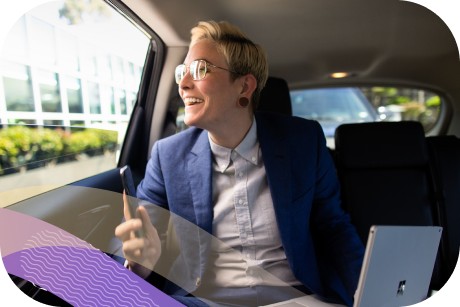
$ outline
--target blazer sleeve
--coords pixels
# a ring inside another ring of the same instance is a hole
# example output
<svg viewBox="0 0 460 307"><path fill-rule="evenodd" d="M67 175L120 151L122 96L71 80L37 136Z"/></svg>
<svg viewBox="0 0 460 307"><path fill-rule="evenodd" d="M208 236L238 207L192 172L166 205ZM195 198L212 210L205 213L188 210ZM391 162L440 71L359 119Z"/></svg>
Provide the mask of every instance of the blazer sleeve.
<svg viewBox="0 0 460 307"><path fill-rule="evenodd" d="M141 200L141 204L146 208L148 212L153 225L155 226L161 237L167 230L167 224L164 220L170 220L167 217L169 208L167 198L164 178L161 165L161 161L159 153L159 148L161 145L161 141L159 141L154 144L150 158L147 165L144 179L140 183L137 188L137 198Z"/></svg>

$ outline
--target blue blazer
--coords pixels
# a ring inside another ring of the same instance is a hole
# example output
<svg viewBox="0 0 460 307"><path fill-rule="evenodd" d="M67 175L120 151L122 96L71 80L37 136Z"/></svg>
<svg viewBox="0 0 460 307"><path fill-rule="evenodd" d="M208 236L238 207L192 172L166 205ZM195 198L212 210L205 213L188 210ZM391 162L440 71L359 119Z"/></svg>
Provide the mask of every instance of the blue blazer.
<svg viewBox="0 0 460 307"><path fill-rule="evenodd" d="M319 124L315 121L269 113L256 113L257 131L282 242L289 264L296 278L314 293L327 298L337 299L351 306L357 285L364 252L364 248L348 216L341 208L340 189L333 160L325 144L325 137ZM207 131L192 127L185 131L156 142L152 150L152 154L147 166L145 177L138 187L137 197L163 207L195 224L212 235L213 208L212 199L212 156ZM189 264L187 268L180 268L189 272L182 277L189 280L190 289L196 289L205 272L206 253L202 251L193 257L187 257Z"/></svg>

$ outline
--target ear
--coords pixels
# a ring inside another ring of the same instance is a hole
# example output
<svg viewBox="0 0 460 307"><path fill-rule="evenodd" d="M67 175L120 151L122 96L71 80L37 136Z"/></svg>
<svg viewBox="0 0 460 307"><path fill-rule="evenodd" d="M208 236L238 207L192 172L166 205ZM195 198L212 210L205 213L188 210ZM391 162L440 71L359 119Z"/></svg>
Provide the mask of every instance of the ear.
<svg viewBox="0 0 460 307"><path fill-rule="evenodd" d="M246 75L241 77L242 85L241 95L246 97L250 100L254 92L257 87L257 81L254 75L250 74L248 74Z"/></svg>

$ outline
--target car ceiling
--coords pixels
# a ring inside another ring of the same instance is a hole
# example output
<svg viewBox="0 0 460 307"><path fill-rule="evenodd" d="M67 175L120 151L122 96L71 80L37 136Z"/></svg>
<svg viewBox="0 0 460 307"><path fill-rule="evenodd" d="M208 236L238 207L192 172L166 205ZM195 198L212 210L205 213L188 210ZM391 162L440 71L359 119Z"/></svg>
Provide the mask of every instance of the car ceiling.
<svg viewBox="0 0 460 307"><path fill-rule="evenodd" d="M416 85L446 92L457 101L460 101L460 69L459 52L453 35L443 20L427 8L411 2L395 0L239 0L170 0L166 1L154 0L124 0L125 4L144 20L164 41L168 47L187 46L191 29L199 20L227 20L237 25L255 41L264 47L268 55L271 75L285 78L292 88L303 86L330 85L337 83L358 83L407 84ZM352 79L331 80L327 75L336 71L349 71L355 74Z"/></svg>

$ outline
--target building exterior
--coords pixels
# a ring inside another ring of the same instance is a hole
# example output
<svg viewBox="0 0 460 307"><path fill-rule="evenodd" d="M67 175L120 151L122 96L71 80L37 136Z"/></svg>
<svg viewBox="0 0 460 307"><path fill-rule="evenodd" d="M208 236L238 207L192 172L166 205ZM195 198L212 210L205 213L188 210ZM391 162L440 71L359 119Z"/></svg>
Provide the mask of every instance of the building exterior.
<svg viewBox="0 0 460 307"><path fill-rule="evenodd" d="M29 12L21 17L11 30L7 37L0 54L0 124L27 124L51 126L71 126L102 127L120 131L124 131L136 98L149 38L142 36L126 19L120 20L108 19L103 22L89 22L77 25L69 25L58 18L48 18L37 13ZM124 34L129 38L130 46L124 46L119 43ZM112 45L107 33L114 33L114 26L118 36Z"/></svg>

